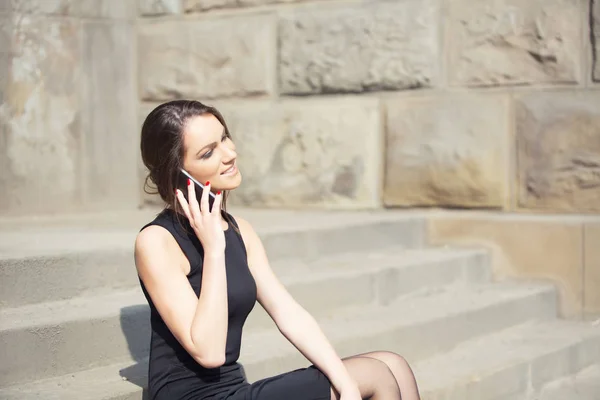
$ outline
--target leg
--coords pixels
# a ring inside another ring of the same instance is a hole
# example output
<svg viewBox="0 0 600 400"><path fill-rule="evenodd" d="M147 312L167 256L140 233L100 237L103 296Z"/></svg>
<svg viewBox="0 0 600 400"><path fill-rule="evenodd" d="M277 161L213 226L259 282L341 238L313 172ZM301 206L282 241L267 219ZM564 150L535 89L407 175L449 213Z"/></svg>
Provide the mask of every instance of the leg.
<svg viewBox="0 0 600 400"><path fill-rule="evenodd" d="M358 355L361 357L369 357L384 362L389 368L393 374L396 380L402 396L402 400L419 400L420 397L415 377L413 372L406 360L401 356L395 353L386 351L377 351Z"/></svg>
<svg viewBox="0 0 600 400"><path fill-rule="evenodd" d="M400 393L395 377L384 362L373 358L353 356L342 360L351 377L357 384L362 398L372 400L401 400ZM341 395L331 387L331 400L339 400Z"/></svg>

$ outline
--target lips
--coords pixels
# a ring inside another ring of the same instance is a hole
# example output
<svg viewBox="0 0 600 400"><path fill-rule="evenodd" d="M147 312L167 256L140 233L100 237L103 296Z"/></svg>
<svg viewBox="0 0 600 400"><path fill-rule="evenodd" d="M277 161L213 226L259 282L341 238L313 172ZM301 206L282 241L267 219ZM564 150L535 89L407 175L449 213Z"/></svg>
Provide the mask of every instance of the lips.
<svg viewBox="0 0 600 400"><path fill-rule="evenodd" d="M221 173L221 175L225 175L236 172L237 167L235 162L231 167Z"/></svg>

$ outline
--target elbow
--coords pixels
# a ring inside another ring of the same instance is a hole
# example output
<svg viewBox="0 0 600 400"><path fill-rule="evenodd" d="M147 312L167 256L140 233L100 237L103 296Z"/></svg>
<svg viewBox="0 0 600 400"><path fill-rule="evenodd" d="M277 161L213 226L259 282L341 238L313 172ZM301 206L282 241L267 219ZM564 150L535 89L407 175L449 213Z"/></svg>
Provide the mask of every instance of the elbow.
<svg viewBox="0 0 600 400"><path fill-rule="evenodd" d="M204 368L209 369L219 368L225 364L226 358L224 352L219 354L214 354L194 355L194 359L198 364Z"/></svg>
<svg viewBox="0 0 600 400"><path fill-rule="evenodd" d="M226 363L226 344L224 340L220 346L214 343L207 343L204 340L192 337L191 341L193 350L190 353L197 364L206 369L212 369L220 367ZM203 342L203 347L198 345Z"/></svg>

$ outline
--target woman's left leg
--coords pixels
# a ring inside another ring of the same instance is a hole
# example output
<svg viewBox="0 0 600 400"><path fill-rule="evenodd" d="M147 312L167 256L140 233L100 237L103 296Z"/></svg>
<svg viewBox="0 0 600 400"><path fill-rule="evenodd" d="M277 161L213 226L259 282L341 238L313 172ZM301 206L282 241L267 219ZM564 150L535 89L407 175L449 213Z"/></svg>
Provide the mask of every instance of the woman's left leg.
<svg viewBox="0 0 600 400"><path fill-rule="evenodd" d="M373 358L385 363L394 375L401 393L402 400L420 400L418 388L414 374L407 361L401 356L395 353L387 351L376 351L357 355L357 356Z"/></svg>

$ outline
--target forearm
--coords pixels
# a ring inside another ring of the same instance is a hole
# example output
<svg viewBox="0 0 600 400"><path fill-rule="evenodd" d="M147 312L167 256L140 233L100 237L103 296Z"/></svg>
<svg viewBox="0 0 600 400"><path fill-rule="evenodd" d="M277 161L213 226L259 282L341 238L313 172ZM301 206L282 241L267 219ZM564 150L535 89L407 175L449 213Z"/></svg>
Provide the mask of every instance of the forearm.
<svg viewBox="0 0 600 400"><path fill-rule="evenodd" d="M209 360L224 360L228 325L228 310L226 281L225 258L224 251L216 254L206 252L204 256L201 290L191 328L191 337L202 358Z"/></svg>
<svg viewBox="0 0 600 400"><path fill-rule="evenodd" d="M346 369L343 363L326 337L318 324L312 316L301 307L293 311L295 312L288 314L294 317L283 323L280 329L283 335L311 362L328 377L335 389L340 393L344 387L355 384Z"/></svg>

